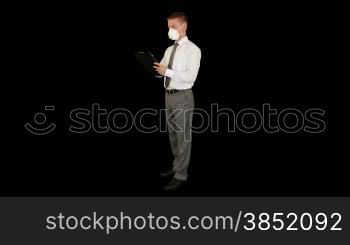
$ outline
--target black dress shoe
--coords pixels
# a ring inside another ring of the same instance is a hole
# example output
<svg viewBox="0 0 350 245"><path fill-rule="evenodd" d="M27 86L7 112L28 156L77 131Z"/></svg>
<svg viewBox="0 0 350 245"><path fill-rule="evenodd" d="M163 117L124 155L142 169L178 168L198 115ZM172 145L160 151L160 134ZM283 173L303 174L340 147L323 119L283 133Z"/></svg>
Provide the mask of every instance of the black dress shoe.
<svg viewBox="0 0 350 245"><path fill-rule="evenodd" d="M164 190L169 191L177 190L178 189L187 183L185 182L187 181L176 179L177 178L173 178L164 188Z"/></svg>
<svg viewBox="0 0 350 245"><path fill-rule="evenodd" d="M168 177L174 174L174 173L173 169L169 169L171 170L168 170L164 172L160 173L161 177Z"/></svg>

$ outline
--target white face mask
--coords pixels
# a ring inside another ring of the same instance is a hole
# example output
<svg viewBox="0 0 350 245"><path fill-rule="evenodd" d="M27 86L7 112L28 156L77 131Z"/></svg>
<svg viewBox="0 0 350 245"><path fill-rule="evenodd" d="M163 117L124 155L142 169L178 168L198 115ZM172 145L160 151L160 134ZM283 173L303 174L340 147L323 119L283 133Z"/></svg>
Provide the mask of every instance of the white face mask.
<svg viewBox="0 0 350 245"><path fill-rule="evenodd" d="M180 35L178 31L172 28L169 28L169 30L168 35L169 39L177 41L175 40L178 40Z"/></svg>

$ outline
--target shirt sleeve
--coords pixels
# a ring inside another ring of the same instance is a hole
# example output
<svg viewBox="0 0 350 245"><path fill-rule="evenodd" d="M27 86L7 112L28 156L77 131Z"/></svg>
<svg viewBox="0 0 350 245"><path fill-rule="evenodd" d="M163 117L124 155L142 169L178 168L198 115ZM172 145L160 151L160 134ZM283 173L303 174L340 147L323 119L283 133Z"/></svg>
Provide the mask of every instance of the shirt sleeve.
<svg viewBox="0 0 350 245"><path fill-rule="evenodd" d="M169 49L168 47L164 53L164 55L161 61L160 60L160 64L167 65L167 56L168 54L167 53ZM163 83L164 89L166 87L165 84L165 75L163 78Z"/></svg>
<svg viewBox="0 0 350 245"><path fill-rule="evenodd" d="M186 67L185 71L178 71L170 69L166 70L165 76L172 78L177 78L179 82L180 81L184 82L193 83L196 79L199 70L201 57L201 50L198 48L193 48L187 55L187 59Z"/></svg>
<svg viewBox="0 0 350 245"><path fill-rule="evenodd" d="M164 53L164 55L161 61L160 60L160 64L167 65L167 53L169 48L168 47Z"/></svg>

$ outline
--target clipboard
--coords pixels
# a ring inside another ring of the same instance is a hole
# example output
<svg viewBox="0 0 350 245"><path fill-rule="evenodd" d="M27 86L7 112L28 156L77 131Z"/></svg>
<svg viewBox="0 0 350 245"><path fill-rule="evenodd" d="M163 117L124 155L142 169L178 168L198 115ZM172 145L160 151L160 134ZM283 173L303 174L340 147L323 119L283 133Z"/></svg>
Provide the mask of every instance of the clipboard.
<svg viewBox="0 0 350 245"><path fill-rule="evenodd" d="M154 57L152 53L147 51L145 52L138 52L134 53L134 55L136 58L149 74L158 78L162 78L162 77L153 67L154 64L152 63L156 62L159 63Z"/></svg>

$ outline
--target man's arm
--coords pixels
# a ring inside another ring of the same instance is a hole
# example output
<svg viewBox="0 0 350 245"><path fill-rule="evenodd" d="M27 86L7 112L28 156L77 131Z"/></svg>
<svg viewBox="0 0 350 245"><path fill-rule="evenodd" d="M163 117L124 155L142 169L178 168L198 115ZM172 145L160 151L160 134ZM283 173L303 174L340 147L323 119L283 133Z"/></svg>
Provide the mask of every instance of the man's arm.
<svg viewBox="0 0 350 245"><path fill-rule="evenodd" d="M160 60L160 64L166 65L166 62L165 53L161 61Z"/></svg>
<svg viewBox="0 0 350 245"><path fill-rule="evenodd" d="M167 60L169 56L168 51L169 53L169 48L167 48L161 61L160 62L160 63L155 62L153 67L160 75L165 76L165 72L167 68Z"/></svg>
<svg viewBox="0 0 350 245"><path fill-rule="evenodd" d="M168 60L170 56L170 53L168 53L172 51L171 50L169 46L165 51L162 59L160 62L160 64L167 66Z"/></svg>
<svg viewBox="0 0 350 245"><path fill-rule="evenodd" d="M182 81L190 83L194 82L197 76L199 70L201 57L201 52L199 48L193 48L188 54L188 58L185 71L179 71L168 69L166 69L165 76L173 78L177 78Z"/></svg>

